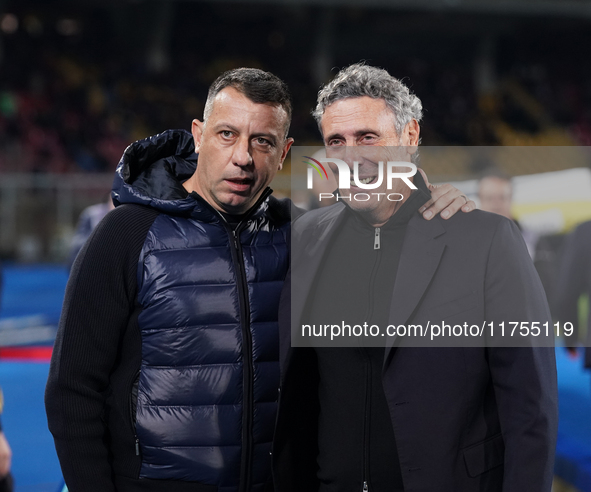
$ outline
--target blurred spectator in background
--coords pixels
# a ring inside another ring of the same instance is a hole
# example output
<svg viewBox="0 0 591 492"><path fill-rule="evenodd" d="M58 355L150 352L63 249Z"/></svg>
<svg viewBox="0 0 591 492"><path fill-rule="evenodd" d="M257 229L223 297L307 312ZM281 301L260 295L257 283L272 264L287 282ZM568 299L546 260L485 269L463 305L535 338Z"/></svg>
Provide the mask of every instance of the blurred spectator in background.
<svg viewBox="0 0 591 492"><path fill-rule="evenodd" d="M10 472L11 466L11 460L12 454L11 449L3 431L2 426L0 421L0 492L11 492L13 489L13 479ZM3 397L0 389L0 413L2 412L3 402Z"/></svg>
<svg viewBox="0 0 591 492"><path fill-rule="evenodd" d="M11 492L13 489L13 481L12 476L10 473L12 452L4 433L2 429L2 425L0 421L0 492ZM0 262L0 301L1 299L3 282L2 284L2 266ZM3 405L3 396L0 388L0 414L2 413Z"/></svg>
<svg viewBox="0 0 591 492"><path fill-rule="evenodd" d="M567 237L560 264L558 283L556 305L553 313L554 318L564 323L571 322L574 328L573 343L567 349L573 357L577 357L576 342L579 337L580 330L579 323L579 298L583 295L588 295L591 291L591 220L581 224ZM591 344L591 329L589 325L591 318L588 314L588 325L584 346L588 348ZM585 349L584 367L591 368L591 350Z"/></svg>
<svg viewBox="0 0 591 492"><path fill-rule="evenodd" d="M485 211L495 213L503 216L513 221L517 226L521 232L526 244L530 256L534 259L536 244L538 239L538 235L523 228L517 220L513 217L512 210L513 189L511 179L509 176L497 170L488 170L479 180L478 196L480 201L480 208Z"/></svg>
<svg viewBox="0 0 591 492"><path fill-rule="evenodd" d="M481 205L481 209L490 212L501 215L513 220L511 211L512 199L512 186L510 177L507 176L498 171L489 171L479 179L479 185L478 194Z"/></svg>
<svg viewBox="0 0 591 492"><path fill-rule="evenodd" d="M75 234L72 239L68 260L68 270L70 270L74 261L80 250L94 229L106 214L114 208L113 202L109 193L105 201L101 203L89 206L83 210L79 218Z"/></svg>

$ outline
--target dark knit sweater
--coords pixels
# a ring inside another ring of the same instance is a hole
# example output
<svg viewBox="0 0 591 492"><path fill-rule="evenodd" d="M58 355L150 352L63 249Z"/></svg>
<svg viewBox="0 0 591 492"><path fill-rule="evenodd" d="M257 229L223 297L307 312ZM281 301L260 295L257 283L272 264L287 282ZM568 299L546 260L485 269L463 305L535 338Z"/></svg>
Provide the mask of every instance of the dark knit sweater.
<svg viewBox="0 0 591 492"><path fill-rule="evenodd" d="M366 484L370 491L387 492L402 492L403 486L396 442L382 385L383 347L360 346L355 348L316 348L319 378L319 453L318 457L320 492L360 492ZM429 198L421 179L420 187L382 227L376 228L367 223L360 215L349 210L340 228L333 238L316 282L316 290L309 307L309 323L331 324L335 323L379 325L383 330L387 323L394 283L408 221ZM378 236L380 249L375 249ZM367 338L364 342L376 342Z"/></svg>

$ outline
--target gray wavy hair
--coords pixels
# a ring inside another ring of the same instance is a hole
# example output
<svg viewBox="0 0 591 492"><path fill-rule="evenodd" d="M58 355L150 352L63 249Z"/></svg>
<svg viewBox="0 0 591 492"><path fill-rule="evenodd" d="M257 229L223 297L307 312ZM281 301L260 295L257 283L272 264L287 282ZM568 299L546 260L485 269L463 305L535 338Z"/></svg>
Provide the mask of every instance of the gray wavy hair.
<svg viewBox="0 0 591 492"><path fill-rule="evenodd" d="M341 99L368 96L375 99L383 98L393 113L395 126L398 136L402 133L405 127L413 118L420 122L423 115L422 104L419 98L410 91L408 87L399 80L389 74L386 70L360 63L356 63L341 70L333 80L319 90L316 108L311 112L317 122L320 129L320 122L327 107Z"/></svg>

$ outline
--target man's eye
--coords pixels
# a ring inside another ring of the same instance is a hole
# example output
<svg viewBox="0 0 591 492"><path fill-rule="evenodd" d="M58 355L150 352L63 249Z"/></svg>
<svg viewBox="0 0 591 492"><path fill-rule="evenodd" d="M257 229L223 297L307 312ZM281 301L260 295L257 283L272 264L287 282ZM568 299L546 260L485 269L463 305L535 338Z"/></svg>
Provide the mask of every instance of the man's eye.
<svg viewBox="0 0 591 492"><path fill-rule="evenodd" d="M258 137L256 140L256 143L260 145L270 145L270 141L262 137Z"/></svg>
<svg viewBox="0 0 591 492"><path fill-rule="evenodd" d="M223 138L231 138L233 135L232 131L224 130L220 132Z"/></svg>
<svg viewBox="0 0 591 492"><path fill-rule="evenodd" d="M367 135L363 136L362 140L364 143L371 142L375 141L375 136L373 135Z"/></svg>
<svg viewBox="0 0 591 492"><path fill-rule="evenodd" d="M340 140L330 140L328 143L329 146L340 146L344 145L342 141Z"/></svg>

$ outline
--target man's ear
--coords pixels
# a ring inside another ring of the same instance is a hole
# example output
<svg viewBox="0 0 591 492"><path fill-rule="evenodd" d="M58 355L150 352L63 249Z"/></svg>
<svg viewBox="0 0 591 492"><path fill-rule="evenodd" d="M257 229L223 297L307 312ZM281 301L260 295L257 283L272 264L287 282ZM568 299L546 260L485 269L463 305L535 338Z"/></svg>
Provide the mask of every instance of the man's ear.
<svg viewBox="0 0 591 492"><path fill-rule="evenodd" d="M197 119L193 119L191 127L191 132L193 136L195 148L195 152L199 154L199 151L202 139L203 129L203 122Z"/></svg>
<svg viewBox="0 0 591 492"><path fill-rule="evenodd" d="M407 151L409 154L413 154L416 152L419 141L420 133L420 128L419 124L417 120L413 118L406 126L404 130L403 137L401 144L407 147Z"/></svg>
<svg viewBox="0 0 591 492"><path fill-rule="evenodd" d="M404 128L400 140L400 145L405 146L414 146L418 145L420 130L419 124L416 119L413 118Z"/></svg>
<svg viewBox="0 0 591 492"><path fill-rule="evenodd" d="M290 148L294 142L293 138L290 137L286 139L282 153L279 164L279 171L282 169L283 163L285 159Z"/></svg>

